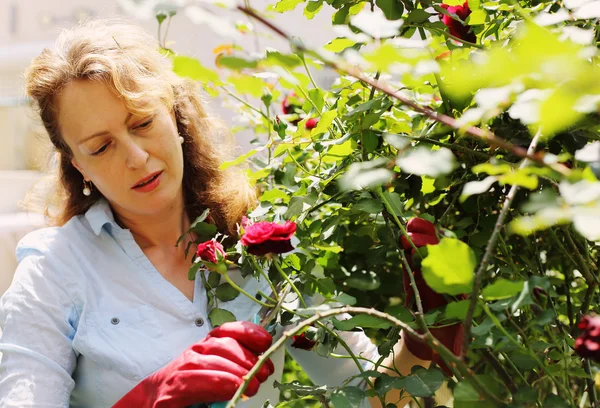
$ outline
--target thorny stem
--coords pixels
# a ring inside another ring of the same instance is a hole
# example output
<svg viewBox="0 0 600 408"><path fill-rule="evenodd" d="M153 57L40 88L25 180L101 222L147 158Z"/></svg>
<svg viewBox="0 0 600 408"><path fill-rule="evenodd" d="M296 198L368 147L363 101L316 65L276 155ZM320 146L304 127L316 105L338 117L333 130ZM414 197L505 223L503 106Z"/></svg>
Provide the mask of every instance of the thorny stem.
<svg viewBox="0 0 600 408"><path fill-rule="evenodd" d="M347 306L318 313L311 317L301 322L292 329L284 331L281 337L265 352L261 355L253 367L244 377L244 382L237 390L234 396L228 403L226 408L234 408L251 380L259 370L266 360L292 336L299 332L305 327L325 318L331 316L348 313L355 313L371 315L388 321L399 327L419 341L423 341L440 354L445 360L453 363L460 372L466 374L466 378L483 397L494 401L501 402L499 398L475 376L462 360L457 357L434 337L429 332L423 335L418 333L407 324L388 314L374 309Z"/></svg>
<svg viewBox="0 0 600 408"><path fill-rule="evenodd" d="M296 286L282 269L280 264L278 260L277 259L273 259L273 264L280 274L284 280L286 280L288 283L292 288L297 295L303 307L306 308L307 306L305 301L302 295Z"/></svg>
<svg viewBox="0 0 600 408"><path fill-rule="evenodd" d="M464 323L464 335L463 340L462 355L467 355L471 338L472 319L478 301L481 284L483 276L487 268L501 230L515 196L518 189L518 185L514 183L506 197L490 238L487 244L484 256L475 275L470 302L466 317ZM532 140L527 151L527 155L533 155L542 132L538 132ZM529 164L527 159L520 164L519 168L524 168Z"/></svg>
<svg viewBox="0 0 600 408"><path fill-rule="evenodd" d="M229 276L226 272L222 274L227 282L228 283L235 289L239 292L243 294L250 299L259 304L262 306L270 307L274 307L274 305L271 305L263 302L257 299L253 296L248 293L242 288L237 285Z"/></svg>
<svg viewBox="0 0 600 408"><path fill-rule="evenodd" d="M380 81L376 81L362 73L360 69L354 66L350 66L343 61L335 62L322 56L316 51L306 48L303 44L299 44L281 29L259 15L253 10L249 8L237 5L237 9L250 16L256 19L276 33L291 42L292 46L302 52L317 56L325 64L342 73L352 76L398 100L405 105L426 116L449 127L466 133L476 138L502 148L521 158L527 158L536 163L542 166L550 168L562 175L566 176L570 174L572 170L561 164L557 163L545 162L543 153L532 154L527 152L524 148L517 146L496 135L488 130L472 126L464 126L456 119L444 114L442 114L428 107L423 107L397 91L390 85Z"/></svg>
<svg viewBox="0 0 600 408"><path fill-rule="evenodd" d="M361 374L364 373L364 369L360 363L359 358L354 353L343 338L336 332L330 328L325 324L317 320L316 324L325 330L334 337L336 338L339 343L347 352L349 357L352 358L355 363ZM300 314L294 311L289 309L282 305L282 309L295 314L303 318L308 318L308 316ZM369 387L374 388L374 384L372 382L369 378L365 378L365 381ZM385 403L382 396L379 396L383 407ZM369 361L371 360L365 359Z"/></svg>

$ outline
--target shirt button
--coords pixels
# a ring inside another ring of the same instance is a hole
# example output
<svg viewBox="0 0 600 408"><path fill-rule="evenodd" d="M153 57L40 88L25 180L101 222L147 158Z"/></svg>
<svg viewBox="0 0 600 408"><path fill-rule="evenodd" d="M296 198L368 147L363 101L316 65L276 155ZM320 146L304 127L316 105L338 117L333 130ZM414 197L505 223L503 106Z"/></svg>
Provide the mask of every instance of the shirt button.
<svg viewBox="0 0 600 408"><path fill-rule="evenodd" d="M204 325L204 320L201 318L197 318L195 321L196 326L200 327Z"/></svg>
<svg viewBox="0 0 600 408"><path fill-rule="evenodd" d="M119 324L120 320L118 317L114 317L111 319L111 323L114 325L115 325Z"/></svg>

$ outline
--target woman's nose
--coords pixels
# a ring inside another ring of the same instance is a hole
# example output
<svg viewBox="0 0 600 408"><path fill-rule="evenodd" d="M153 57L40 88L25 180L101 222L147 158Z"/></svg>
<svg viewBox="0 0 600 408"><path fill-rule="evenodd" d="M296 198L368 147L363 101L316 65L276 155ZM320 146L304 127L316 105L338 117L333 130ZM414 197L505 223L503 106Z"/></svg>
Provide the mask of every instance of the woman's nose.
<svg viewBox="0 0 600 408"><path fill-rule="evenodd" d="M141 143L135 141L134 139L130 139L127 145L127 151L126 164L128 168L132 169L136 169L145 166L149 157L149 155L146 151L141 145Z"/></svg>

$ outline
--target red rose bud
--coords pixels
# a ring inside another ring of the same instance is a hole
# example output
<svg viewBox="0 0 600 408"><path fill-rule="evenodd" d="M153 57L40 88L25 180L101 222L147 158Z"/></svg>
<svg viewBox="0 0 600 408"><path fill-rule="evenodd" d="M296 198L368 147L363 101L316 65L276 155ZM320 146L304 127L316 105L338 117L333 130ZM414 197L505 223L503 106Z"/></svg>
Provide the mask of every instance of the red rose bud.
<svg viewBox="0 0 600 408"><path fill-rule="evenodd" d="M291 238L294 234L296 230L296 223L287 221L283 224L278 224L270 222L260 222L249 225L245 228L244 233L241 238L242 245L246 246L249 253L260 256L270 253L280 254L292 251L294 248L291 243Z"/></svg>
<svg viewBox="0 0 600 408"><path fill-rule="evenodd" d="M447 15L442 14L441 19L444 25L448 27L450 34L461 39L472 43L476 43L476 36L471 30L470 26L461 24L460 22ZM466 0L463 5L451 6L442 3L441 7L447 10L448 13L457 15L464 22L471 13L468 3Z"/></svg>
<svg viewBox="0 0 600 408"><path fill-rule="evenodd" d="M210 262L215 264L219 262L219 258L224 259L228 256L227 255L221 243L214 240L210 240L199 244L197 248L196 255L198 257L203 261Z"/></svg>
<svg viewBox="0 0 600 408"><path fill-rule="evenodd" d="M591 316L587 315L583 317L578 326L582 331L581 335L576 339L574 347L576 352L582 357L591 359L595 361L600 361L600 316Z"/></svg>
<svg viewBox="0 0 600 408"><path fill-rule="evenodd" d="M315 118L312 118L308 119L305 125L305 128L308 130L314 129L317 125L319 121L319 119Z"/></svg>
<svg viewBox="0 0 600 408"><path fill-rule="evenodd" d="M297 348L305 350L311 350L315 345L317 343L311 340L306 337L305 333L301 333L303 334L292 336L293 341L291 345L291 347Z"/></svg>
<svg viewBox="0 0 600 408"><path fill-rule="evenodd" d="M283 113L285 114L289 114L296 113L296 109L300 107L296 104L291 103L290 98L295 98L297 97L295 92L292 92L286 96L283 100L281 104L281 108Z"/></svg>

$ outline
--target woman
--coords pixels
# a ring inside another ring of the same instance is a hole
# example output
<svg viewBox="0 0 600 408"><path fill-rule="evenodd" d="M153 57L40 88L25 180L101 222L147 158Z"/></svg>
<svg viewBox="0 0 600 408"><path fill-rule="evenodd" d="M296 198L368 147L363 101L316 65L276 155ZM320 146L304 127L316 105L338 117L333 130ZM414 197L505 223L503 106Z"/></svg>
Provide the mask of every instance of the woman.
<svg viewBox="0 0 600 408"><path fill-rule="evenodd" d="M46 210L56 226L38 230L24 237L17 246L18 266L13 283L0 302L1 341L0 406L27 407L181 407L191 404L228 400L272 340L266 330L247 322L259 307L243 296L225 304L240 320L212 329L208 320L207 299L199 271L194 282L186 278L191 259L183 253L192 235L175 247L174 243L189 229L190 222L209 207L212 221L221 233L236 237L236 226L257 201L255 193L238 170L219 171L223 151L232 145L224 143L216 121L208 116L195 83L174 75L168 59L158 52L157 42L138 26L117 20L93 20L61 33L53 50L45 49L26 71L27 92L35 103L59 159L54 181L57 188ZM359 371L351 359L325 359L311 352L289 349L315 382L336 385ZM252 397L239 406L261 407L266 400L276 403L279 393L270 384L281 377L284 353L280 350L259 372L245 393ZM361 331L340 333L356 353L369 360L377 360L377 349ZM414 364L427 365L398 344L395 363L407 374ZM250 292L267 291L266 283L240 276L239 270L234 278ZM398 401L398 390L388 401Z"/></svg>

